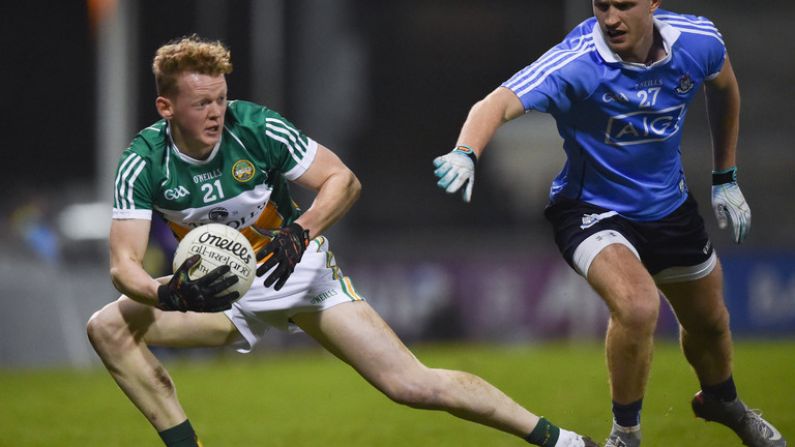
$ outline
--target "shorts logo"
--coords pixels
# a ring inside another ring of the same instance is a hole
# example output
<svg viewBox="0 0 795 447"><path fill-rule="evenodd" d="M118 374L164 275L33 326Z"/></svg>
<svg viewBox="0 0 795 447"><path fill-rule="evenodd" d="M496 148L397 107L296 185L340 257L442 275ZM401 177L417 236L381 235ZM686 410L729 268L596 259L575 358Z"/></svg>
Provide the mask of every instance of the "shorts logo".
<svg viewBox="0 0 795 447"><path fill-rule="evenodd" d="M239 182L244 183L249 181L253 179L256 171L253 163L248 160L239 160L233 165L232 170L233 177Z"/></svg>
<svg viewBox="0 0 795 447"><path fill-rule="evenodd" d="M329 298L337 295L337 290L331 289L313 297L310 302L313 304L317 304L321 303L327 299Z"/></svg>
<svg viewBox="0 0 795 447"><path fill-rule="evenodd" d="M609 211L604 213L598 214L584 214L582 217L582 223L580 227L582 229L586 229L591 227L601 221L610 217L614 216L618 214L616 211Z"/></svg>
<svg viewBox="0 0 795 447"><path fill-rule="evenodd" d="M679 95L684 95L691 91L695 85L690 77L687 73L681 76L679 80L679 84L675 90Z"/></svg>
<svg viewBox="0 0 795 447"><path fill-rule="evenodd" d="M168 189L164 192L164 197L168 200L176 200L185 197L191 194L186 187L182 186L177 187Z"/></svg>
<svg viewBox="0 0 795 447"><path fill-rule="evenodd" d="M618 234L614 231L606 231L608 232L601 233L597 233L595 239L595 240L600 242L604 240L606 238L604 237L617 238Z"/></svg>
<svg viewBox="0 0 795 447"><path fill-rule="evenodd" d="M679 131L679 124L685 104L680 105L656 111L640 111L611 117L608 121L605 133L605 143L620 146L639 144L662 141L669 139Z"/></svg>

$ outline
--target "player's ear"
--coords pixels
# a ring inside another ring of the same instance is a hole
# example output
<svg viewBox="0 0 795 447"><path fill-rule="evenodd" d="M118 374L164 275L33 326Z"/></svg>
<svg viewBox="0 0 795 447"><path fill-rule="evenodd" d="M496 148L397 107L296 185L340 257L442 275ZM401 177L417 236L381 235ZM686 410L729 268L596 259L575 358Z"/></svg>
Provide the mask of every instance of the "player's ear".
<svg viewBox="0 0 795 447"><path fill-rule="evenodd" d="M650 5L650 12L652 13L656 11L661 5L662 4L662 0L651 0Z"/></svg>
<svg viewBox="0 0 795 447"><path fill-rule="evenodd" d="M167 120L171 119L174 113L173 106L173 102L169 98L162 96L157 96L155 105L158 112L161 117Z"/></svg>

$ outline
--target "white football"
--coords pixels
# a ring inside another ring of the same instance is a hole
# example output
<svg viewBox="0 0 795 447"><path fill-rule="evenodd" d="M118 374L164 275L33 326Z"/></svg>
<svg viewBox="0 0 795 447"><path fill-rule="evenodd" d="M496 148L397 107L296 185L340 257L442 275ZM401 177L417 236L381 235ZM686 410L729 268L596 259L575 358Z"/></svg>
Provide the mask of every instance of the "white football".
<svg viewBox="0 0 795 447"><path fill-rule="evenodd" d="M186 234L179 244L174 255L172 267L174 271L188 258L196 254L201 255L201 261L193 267L189 273L191 279L200 278L215 268L225 264L230 266L230 272L239 278L238 282L228 288L227 292L238 291L240 298L249 290L256 276L256 257L253 249L247 238L237 230L226 225L215 223L209 223L195 228Z"/></svg>

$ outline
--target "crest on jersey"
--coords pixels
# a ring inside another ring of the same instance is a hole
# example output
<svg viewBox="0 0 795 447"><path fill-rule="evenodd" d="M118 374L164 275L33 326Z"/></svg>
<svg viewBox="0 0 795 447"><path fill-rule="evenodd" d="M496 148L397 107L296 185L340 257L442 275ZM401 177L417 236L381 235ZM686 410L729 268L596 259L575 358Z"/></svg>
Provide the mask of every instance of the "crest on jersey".
<svg viewBox="0 0 795 447"><path fill-rule="evenodd" d="M675 90L678 94L682 95L686 94L693 89L694 85L695 85L693 81L689 75L686 73L679 78L679 83Z"/></svg>
<svg viewBox="0 0 795 447"><path fill-rule="evenodd" d="M244 160L239 160L233 165L232 170L233 177L239 182L244 183L249 181L253 179L256 171L254 166L252 162L248 160L242 159Z"/></svg>

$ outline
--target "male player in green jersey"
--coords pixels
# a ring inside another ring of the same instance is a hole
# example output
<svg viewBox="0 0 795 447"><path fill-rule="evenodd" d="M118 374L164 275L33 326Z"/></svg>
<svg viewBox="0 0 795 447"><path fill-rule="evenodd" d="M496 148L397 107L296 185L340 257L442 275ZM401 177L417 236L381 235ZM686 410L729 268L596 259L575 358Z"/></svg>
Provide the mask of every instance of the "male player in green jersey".
<svg viewBox="0 0 795 447"><path fill-rule="evenodd" d="M220 42L209 42L192 35L160 47L152 65L158 90L156 109L163 119L138 133L122 156L117 171L110 241L112 281L123 296L94 314L88 324L88 337L116 382L160 434L166 446L199 446L199 441L178 400L172 380L148 346L188 347L233 345L245 353L271 328L301 329L350 366L393 401L416 408L439 410L516 435L535 445L562 447L597 446L591 441L534 415L481 378L462 372L428 368L418 361L374 310L358 294L336 264L323 232L346 213L358 196L361 187L356 177L333 152L312 140L278 114L262 106L242 101L228 101L225 74L232 70L229 52ZM193 282L185 272L199 259L190 257L171 278L153 279L142 267L153 212L163 216L179 238L194 227L215 221L237 228L251 240L260 261L257 275L262 276L242 298L223 292L233 281L222 266ZM288 195L288 180L317 192L313 203L302 213Z"/></svg>

